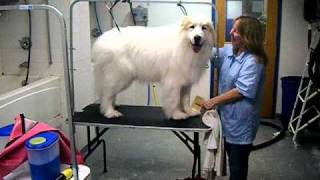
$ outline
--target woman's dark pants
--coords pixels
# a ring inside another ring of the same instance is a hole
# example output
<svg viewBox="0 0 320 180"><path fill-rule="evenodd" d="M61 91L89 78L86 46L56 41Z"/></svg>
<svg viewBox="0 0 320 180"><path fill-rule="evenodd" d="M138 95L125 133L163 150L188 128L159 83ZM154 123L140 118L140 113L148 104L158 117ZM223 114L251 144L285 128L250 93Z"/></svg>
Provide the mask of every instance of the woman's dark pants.
<svg viewBox="0 0 320 180"><path fill-rule="evenodd" d="M228 158L230 173L230 180L245 180L247 179L248 169L248 162L250 151L251 153L252 144L241 145L239 144L233 144L226 142L225 143L225 147L229 160Z"/></svg>

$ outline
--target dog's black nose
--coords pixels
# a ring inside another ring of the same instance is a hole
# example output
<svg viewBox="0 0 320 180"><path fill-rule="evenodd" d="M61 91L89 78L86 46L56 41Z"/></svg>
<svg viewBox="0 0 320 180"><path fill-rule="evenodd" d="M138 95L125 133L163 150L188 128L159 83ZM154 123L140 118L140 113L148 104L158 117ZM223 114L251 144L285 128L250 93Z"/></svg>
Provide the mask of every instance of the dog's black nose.
<svg viewBox="0 0 320 180"><path fill-rule="evenodd" d="M201 36L197 35L194 37L195 44L200 44L201 38Z"/></svg>

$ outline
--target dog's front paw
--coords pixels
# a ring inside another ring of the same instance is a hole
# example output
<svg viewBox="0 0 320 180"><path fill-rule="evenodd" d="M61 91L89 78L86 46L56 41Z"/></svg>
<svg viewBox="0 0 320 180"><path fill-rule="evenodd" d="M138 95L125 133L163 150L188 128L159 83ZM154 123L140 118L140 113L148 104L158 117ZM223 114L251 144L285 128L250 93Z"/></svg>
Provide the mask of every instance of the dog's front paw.
<svg viewBox="0 0 320 180"><path fill-rule="evenodd" d="M105 117L110 118L117 118L122 116L122 113L116 110L114 110L110 112L104 114Z"/></svg>
<svg viewBox="0 0 320 180"><path fill-rule="evenodd" d="M201 114L200 111L191 110L193 109L190 107L189 108L185 108L187 109L185 110L188 116L191 117L197 116Z"/></svg>
<svg viewBox="0 0 320 180"><path fill-rule="evenodd" d="M187 119L188 117L189 116L185 113L180 111L175 111L173 114L172 119L178 120Z"/></svg>

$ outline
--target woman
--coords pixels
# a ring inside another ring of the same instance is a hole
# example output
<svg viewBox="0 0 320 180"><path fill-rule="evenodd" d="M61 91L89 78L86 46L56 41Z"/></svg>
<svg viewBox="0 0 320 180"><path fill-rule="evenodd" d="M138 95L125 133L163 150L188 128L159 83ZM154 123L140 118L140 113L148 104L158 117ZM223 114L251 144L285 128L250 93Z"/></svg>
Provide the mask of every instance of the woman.
<svg viewBox="0 0 320 180"><path fill-rule="evenodd" d="M225 148L229 158L230 180L246 180L248 171L248 160L254 138L255 138L259 123L259 115L261 92L263 87L264 69L267 59L263 46L263 31L262 26L259 21L255 18L247 16L240 16L234 20L233 26L230 32L232 44L224 47L220 49L219 76L219 84L218 91L219 95L202 103L202 111L208 110L217 107L220 114L225 143Z"/></svg>

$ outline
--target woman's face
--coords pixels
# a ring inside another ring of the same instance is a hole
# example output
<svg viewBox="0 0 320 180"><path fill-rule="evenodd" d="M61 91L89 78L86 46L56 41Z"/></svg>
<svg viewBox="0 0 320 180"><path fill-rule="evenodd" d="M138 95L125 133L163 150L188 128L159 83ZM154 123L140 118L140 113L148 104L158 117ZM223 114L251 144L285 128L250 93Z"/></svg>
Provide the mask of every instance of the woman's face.
<svg viewBox="0 0 320 180"><path fill-rule="evenodd" d="M234 23L232 28L230 32L232 45L233 45L233 48L237 50L242 49L243 46L244 48L244 43L243 45L241 34L240 36L238 29L239 24L239 20L236 20Z"/></svg>

